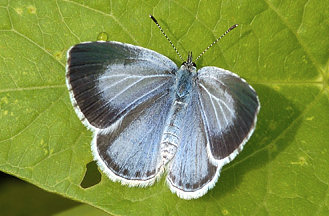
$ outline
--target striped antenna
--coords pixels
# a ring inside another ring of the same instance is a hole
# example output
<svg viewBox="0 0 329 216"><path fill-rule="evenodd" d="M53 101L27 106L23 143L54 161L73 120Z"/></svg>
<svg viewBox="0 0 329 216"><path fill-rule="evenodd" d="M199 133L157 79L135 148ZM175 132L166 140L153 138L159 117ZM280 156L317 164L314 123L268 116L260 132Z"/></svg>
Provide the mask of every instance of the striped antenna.
<svg viewBox="0 0 329 216"><path fill-rule="evenodd" d="M182 57L174 45L169 38L165 33L161 27L158 23L158 21L151 15L148 16L154 21L154 22L158 27L163 35L164 35L174 49L178 55L181 60L184 61Z"/></svg>
<svg viewBox="0 0 329 216"><path fill-rule="evenodd" d="M228 33L239 25L236 24L232 26L225 32L225 33L218 38L205 49L196 59L195 62L210 48L215 44Z"/></svg>

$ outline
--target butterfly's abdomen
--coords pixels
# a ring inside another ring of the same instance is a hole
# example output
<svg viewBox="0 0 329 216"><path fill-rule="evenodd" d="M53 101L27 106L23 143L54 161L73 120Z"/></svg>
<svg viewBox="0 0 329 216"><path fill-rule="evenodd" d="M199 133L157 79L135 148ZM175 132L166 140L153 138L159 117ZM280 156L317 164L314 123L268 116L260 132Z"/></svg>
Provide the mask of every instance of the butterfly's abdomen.
<svg viewBox="0 0 329 216"><path fill-rule="evenodd" d="M192 75L190 71L180 69L177 73L177 77L175 89L176 95L175 93L175 98L168 116L168 120L167 120L165 129L164 129L161 141L160 150L162 165L166 164L174 157L179 144L180 144L181 132L182 124L185 117L186 109L190 100L190 93L192 86Z"/></svg>
<svg viewBox="0 0 329 216"><path fill-rule="evenodd" d="M165 164L171 160L174 156L176 152L178 146L180 142L181 132L181 124L186 105L187 104L175 101L170 111L168 120L162 136L161 142L160 149L162 164Z"/></svg>

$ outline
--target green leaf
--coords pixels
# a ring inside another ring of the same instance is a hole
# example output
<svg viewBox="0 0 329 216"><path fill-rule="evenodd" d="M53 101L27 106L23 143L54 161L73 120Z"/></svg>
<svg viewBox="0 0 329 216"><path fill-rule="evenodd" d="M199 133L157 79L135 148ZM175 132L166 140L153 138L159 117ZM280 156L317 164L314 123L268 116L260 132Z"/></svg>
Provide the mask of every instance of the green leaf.
<svg viewBox="0 0 329 216"><path fill-rule="evenodd" d="M79 205L79 206L71 208L71 209L63 211L60 213L55 214L54 216L77 216L75 215L84 216L104 216L108 215L108 214L100 210L95 208L88 205Z"/></svg>
<svg viewBox="0 0 329 216"><path fill-rule="evenodd" d="M0 169L46 190L96 207L115 215L291 215L329 215L329 160L329 119L329 60L329 4L324 1L309 0L213 1L100 1L64 0L48 1L34 0L18 1L0 0ZM108 32L109 39L142 46L164 54L180 65L179 58L148 16L150 12L154 15L180 51L184 56L191 50L198 54L232 25L236 23L240 26L224 38L197 62L198 67L213 65L233 71L247 80L258 92L262 106L255 133L237 158L223 169L215 188L200 199L188 201L180 199L169 191L163 179L149 188L130 188L111 182L103 173L100 182L93 180L84 187L80 186L92 157L90 149L91 135L78 119L71 105L65 82L65 72L66 52L70 46L80 42L96 40L99 32Z"/></svg>

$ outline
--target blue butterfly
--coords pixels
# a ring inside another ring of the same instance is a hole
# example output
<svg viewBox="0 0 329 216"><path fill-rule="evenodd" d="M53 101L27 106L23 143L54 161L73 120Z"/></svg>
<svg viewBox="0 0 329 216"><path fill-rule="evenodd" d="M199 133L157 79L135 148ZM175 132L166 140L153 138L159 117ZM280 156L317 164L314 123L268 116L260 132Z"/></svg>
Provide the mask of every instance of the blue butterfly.
<svg viewBox="0 0 329 216"><path fill-rule="evenodd" d="M147 186L152 184L166 171L167 175L166 179L170 189L180 197L186 199L198 198L214 187L222 167L235 158L254 131L260 104L255 90L243 79L231 72L220 68L207 66L197 70L192 58L192 53L188 54L187 60L178 68L175 63L163 55L145 48L113 41L105 42L100 41L80 43L70 48L68 52L66 79L72 103L78 116L87 128L93 131L92 151L95 159L102 170L110 179L132 186ZM155 18L151 17L182 59L176 48L165 34ZM203 52L199 56L196 60L208 49L227 33L238 25L234 25Z"/></svg>

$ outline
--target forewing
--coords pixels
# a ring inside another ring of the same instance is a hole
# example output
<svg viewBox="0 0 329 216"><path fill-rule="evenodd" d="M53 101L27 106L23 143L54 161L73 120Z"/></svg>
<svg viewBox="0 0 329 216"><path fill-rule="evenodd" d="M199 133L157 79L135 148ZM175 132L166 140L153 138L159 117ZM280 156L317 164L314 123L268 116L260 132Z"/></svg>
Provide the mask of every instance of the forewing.
<svg viewBox="0 0 329 216"><path fill-rule="evenodd" d="M207 151L207 137L201 113L201 108L196 90L192 91L192 97L187 109L186 114L184 119L182 119L183 123L182 136L175 155L171 163L167 178L167 181L172 192L176 193L180 197L186 199L198 198L206 193L211 188L215 185L219 174L219 169L214 165L213 165L209 159Z"/></svg>
<svg viewBox="0 0 329 216"><path fill-rule="evenodd" d="M103 171L114 181L120 181L124 184L141 186L145 186L153 183L158 175L160 176L158 163L160 158L159 151L161 137L172 101L172 98L169 93L156 97L133 110L122 120L116 129L109 133L103 130L98 131L94 138L92 146L94 157Z"/></svg>
<svg viewBox="0 0 329 216"><path fill-rule="evenodd" d="M203 67L198 72L198 78L197 83L199 91L199 98L202 109L202 113L209 141L209 147L210 155L214 162L221 166L230 161L242 150L243 146L252 134L254 130L260 106L256 92L247 82L231 72L215 67Z"/></svg>
<svg viewBox="0 0 329 216"><path fill-rule="evenodd" d="M163 94L174 84L174 73L177 69L176 65L166 57L153 51L140 47L118 42L88 42L75 45L68 52L67 74L66 75L67 85L70 91L71 99L78 115L86 126L94 130L107 128L124 116L132 110L141 105L146 101Z"/></svg>

